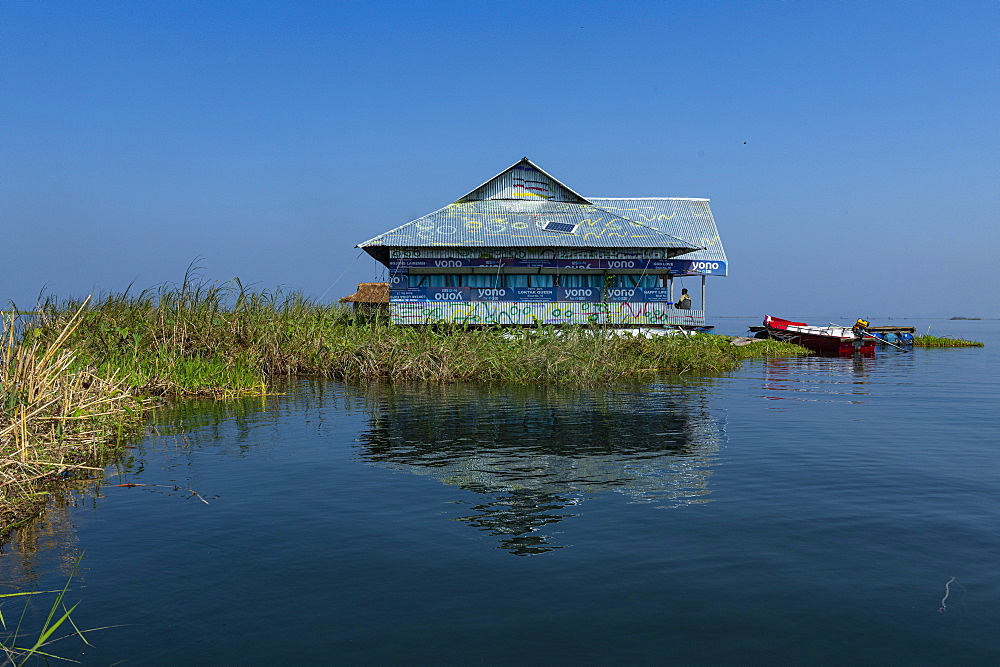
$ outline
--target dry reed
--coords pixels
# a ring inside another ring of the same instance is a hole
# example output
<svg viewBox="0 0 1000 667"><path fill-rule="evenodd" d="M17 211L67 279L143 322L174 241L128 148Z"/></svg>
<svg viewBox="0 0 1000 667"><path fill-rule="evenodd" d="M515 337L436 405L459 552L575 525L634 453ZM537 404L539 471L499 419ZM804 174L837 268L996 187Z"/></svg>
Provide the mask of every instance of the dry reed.
<svg viewBox="0 0 1000 667"><path fill-rule="evenodd" d="M392 326L381 313L357 313L340 304L321 305L298 294L248 290L237 280L215 285L201 281L190 268L182 283L141 292L105 295L95 300L58 302L51 298L31 314L13 314L5 325L0 373L0 528L23 515L40 483L81 468L99 469L114 453L114 445L139 425L150 396L229 396L266 392L268 383L281 376L308 374L349 381L385 381L546 383L578 386L651 377L653 373L721 373L732 369L747 357L798 354L805 350L779 341L762 341L751 346L732 346L727 337L706 335L647 338L620 336L599 328L482 329L457 326L423 327Z"/></svg>
<svg viewBox="0 0 1000 667"><path fill-rule="evenodd" d="M39 484L84 469L101 470L95 465L106 461L111 453L110 447L139 423L146 402L135 397L128 386L113 375L104 376L78 363L75 353L66 344L81 322L85 301L49 341L33 335L32 324L24 321L28 315L14 313L5 318L0 361L0 532L36 509Z"/></svg>

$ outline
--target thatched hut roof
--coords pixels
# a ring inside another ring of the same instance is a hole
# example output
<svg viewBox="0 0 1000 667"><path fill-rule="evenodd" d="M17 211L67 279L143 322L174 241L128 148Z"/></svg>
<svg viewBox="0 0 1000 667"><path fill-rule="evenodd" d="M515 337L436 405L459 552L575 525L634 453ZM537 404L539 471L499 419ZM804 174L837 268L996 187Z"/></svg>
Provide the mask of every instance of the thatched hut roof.
<svg viewBox="0 0 1000 667"><path fill-rule="evenodd" d="M356 293L339 299L340 302L365 303L389 303L389 292L388 283L378 282L370 283L359 283Z"/></svg>

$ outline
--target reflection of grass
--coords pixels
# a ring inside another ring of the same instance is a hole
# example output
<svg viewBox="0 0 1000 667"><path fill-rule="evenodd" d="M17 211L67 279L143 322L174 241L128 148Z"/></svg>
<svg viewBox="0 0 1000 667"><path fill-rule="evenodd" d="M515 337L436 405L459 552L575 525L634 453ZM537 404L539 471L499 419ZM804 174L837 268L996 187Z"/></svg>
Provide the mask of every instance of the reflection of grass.
<svg viewBox="0 0 1000 667"><path fill-rule="evenodd" d="M919 347L983 347L985 343L954 338L933 336L928 334L924 335L913 336L913 345Z"/></svg>
<svg viewBox="0 0 1000 667"><path fill-rule="evenodd" d="M90 645L82 633L72 620L71 615L80 602L67 609L64 600L70 584L82 558L82 553L61 591L53 591L0 594L0 598L29 597L53 592L57 593L46 618L33 641L30 646L20 644L21 640L29 637L29 633L22 630L29 603L26 602L16 626L13 630L9 630L6 620L0 609L0 626L7 635L0 640L0 648L6 655L6 660L3 664L23 665L33 657L60 659L60 657L41 650L55 642L75 634L86 644ZM52 637L66 624L73 630L64 636Z"/></svg>
<svg viewBox="0 0 1000 667"><path fill-rule="evenodd" d="M133 433L151 396L192 396L227 397L263 393L281 377L304 374L350 381L391 381L540 383L579 386L650 377L657 372L707 374L729 371L747 357L803 354L802 348L772 340L736 348L723 336L615 337L600 328L506 330L498 328L394 326L378 315L357 314L339 305L321 305L298 294L245 289L239 281L207 285L188 271L182 283L134 294L108 294L94 301L44 302L36 312L10 311L5 322L0 380L0 533L38 508L37 485L73 469L104 465L114 453L108 446Z"/></svg>

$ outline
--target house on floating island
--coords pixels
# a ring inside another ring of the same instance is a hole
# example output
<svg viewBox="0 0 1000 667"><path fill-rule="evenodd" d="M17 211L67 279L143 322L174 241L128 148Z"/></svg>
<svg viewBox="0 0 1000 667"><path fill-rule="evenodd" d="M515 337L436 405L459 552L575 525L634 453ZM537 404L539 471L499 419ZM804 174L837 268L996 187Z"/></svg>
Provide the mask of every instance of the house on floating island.
<svg viewBox="0 0 1000 667"><path fill-rule="evenodd" d="M525 158L453 203L358 245L389 270L389 311L394 324L462 323L480 325L596 324L614 327L665 326L701 327L705 325L705 276L726 276L728 264L707 199L681 198L583 198ZM689 309L679 308L680 286L700 284L700 294L692 295Z"/></svg>

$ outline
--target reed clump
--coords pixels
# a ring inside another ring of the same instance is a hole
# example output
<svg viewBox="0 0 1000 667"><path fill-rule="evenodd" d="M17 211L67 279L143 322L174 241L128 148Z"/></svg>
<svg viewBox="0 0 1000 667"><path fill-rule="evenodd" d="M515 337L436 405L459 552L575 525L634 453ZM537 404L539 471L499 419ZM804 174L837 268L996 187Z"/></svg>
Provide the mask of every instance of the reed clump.
<svg viewBox="0 0 1000 667"><path fill-rule="evenodd" d="M460 326L394 326L383 316L355 312L339 304L323 305L296 293L247 290L238 280L212 285L188 277L179 285L167 285L135 295L106 295L89 304L48 302L42 306L32 336L50 340L79 309L83 314L65 342L81 360L103 376L117 376L138 395L233 395L266 391L269 379L281 375L311 374L340 380L541 382L578 385L618 380L649 372L720 372L730 370L749 356L801 354L801 348L770 340L743 347L731 346L727 337L704 335L647 338L615 335L613 331L590 327L521 329L479 328Z"/></svg>
<svg viewBox="0 0 1000 667"><path fill-rule="evenodd" d="M46 301L30 313L10 312L4 327L0 385L0 529L5 529L37 510L44 485L77 469L99 470L121 452L117 445L140 429L143 415L156 396L192 396L227 397L265 392L279 377L306 374L348 381L504 382L584 385L646 377L656 373L717 373L731 370L748 357L807 353L803 348L778 341L764 341L741 347L731 345L728 337L710 335L635 337L591 327L515 329L450 326L394 326L382 315L357 313L339 304L323 305L296 293L247 289L237 280L212 285L189 273L180 284L169 284L139 293L106 294L95 300Z"/></svg>
<svg viewBox="0 0 1000 667"><path fill-rule="evenodd" d="M0 358L0 527L8 528L34 512L43 501L41 489L46 484L79 470L102 470L97 466L114 458L118 452L114 446L139 429L146 401L136 396L129 385L114 373L102 373L82 362L68 343L82 322L84 302L49 336L38 336L33 316L15 312L5 317Z"/></svg>
<svg viewBox="0 0 1000 667"><path fill-rule="evenodd" d="M913 336L913 345L916 347L926 347L930 348L947 347L983 347L985 343L957 338L932 336L930 334Z"/></svg>

